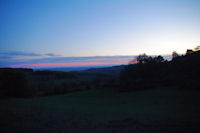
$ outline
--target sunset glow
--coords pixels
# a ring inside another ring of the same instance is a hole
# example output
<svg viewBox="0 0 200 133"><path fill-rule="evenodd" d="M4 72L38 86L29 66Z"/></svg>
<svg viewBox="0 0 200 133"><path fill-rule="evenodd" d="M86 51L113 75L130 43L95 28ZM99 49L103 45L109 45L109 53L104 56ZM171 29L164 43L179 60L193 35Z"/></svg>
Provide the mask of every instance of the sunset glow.
<svg viewBox="0 0 200 133"><path fill-rule="evenodd" d="M82 62L78 62L74 63L48 63L32 64L26 64L12 65L8 67L19 68L41 68L46 67L44 68L57 67L74 67L81 66L79 67L86 66L102 66L109 65L113 65L128 64L125 62L90 62L86 63Z"/></svg>
<svg viewBox="0 0 200 133"><path fill-rule="evenodd" d="M170 55L174 51L180 54L184 54L187 49L191 49L200 44L200 0L123 0L104 0L96 1L68 0L64 1L48 0L24 0L20 1L8 0L4 0L0 2L0 30L0 67L36 67L81 66L114 64L127 63L131 60L121 61L105 60L97 57L102 56L136 56L143 53L150 55ZM78 58L82 60L74 61L69 60L72 57L94 57L94 59L85 60L85 58ZM66 57L69 59L67 62Z"/></svg>

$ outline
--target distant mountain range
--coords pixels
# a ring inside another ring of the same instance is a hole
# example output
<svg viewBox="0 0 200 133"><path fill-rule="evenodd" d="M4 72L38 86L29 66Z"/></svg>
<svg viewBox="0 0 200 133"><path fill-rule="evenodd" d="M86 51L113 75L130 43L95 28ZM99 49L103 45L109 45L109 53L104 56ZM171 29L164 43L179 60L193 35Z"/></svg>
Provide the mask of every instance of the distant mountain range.
<svg viewBox="0 0 200 133"><path fill-rule="evenodd" d="M92 66L76 67L64 67L48 68L37 68L33 70L42 70L57 71L61 71L65 72L76 71L91 72L100 72L105 71L103 72L113 71L117 71L122 69L123 67L124 69L124 65L120 65L116 66L107 65L105 66Z"/></svg>
<svg viewBox="0 0 200 133"><path fill-rule="evenodd" d="M101 74L113 73L111 74L117 74L123 69L125 69L123 68L127 65L119 65L117 66L106 67L100 68L91 68L80 72L94 73Z"/></svg>

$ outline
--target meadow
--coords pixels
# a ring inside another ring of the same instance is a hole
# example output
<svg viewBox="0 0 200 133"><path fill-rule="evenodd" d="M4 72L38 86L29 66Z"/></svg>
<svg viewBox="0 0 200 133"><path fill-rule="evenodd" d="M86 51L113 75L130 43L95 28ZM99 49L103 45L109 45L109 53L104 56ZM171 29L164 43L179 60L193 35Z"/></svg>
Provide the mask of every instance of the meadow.
<svg viewBox="0 0 200 133"><path fill-rule="evenodd" d="M200 109L199 98L200 91L195 91L181 90L174 88L163 88L143 91L129 92L118 92L112 89L106 88L104 89L95 89L67 94L63 95L51 96L36 98L22 99L24 98L16 99L16 98L0 100L1 109L0 110L1 123L0 125L1 131L8 132L19 132L21 133L26 132L35 133L33 132L75 133L123 133L121 132L130 133L144 133L177 132L199 132L200 115L199 113Z"/></svg>

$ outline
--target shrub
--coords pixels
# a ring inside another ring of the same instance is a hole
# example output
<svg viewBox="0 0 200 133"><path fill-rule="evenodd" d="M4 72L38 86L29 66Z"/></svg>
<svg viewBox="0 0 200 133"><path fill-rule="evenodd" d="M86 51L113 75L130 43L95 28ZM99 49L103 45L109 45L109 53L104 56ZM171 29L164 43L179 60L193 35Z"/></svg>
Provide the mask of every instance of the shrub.
<svg viewBox="0 0 200 133"><path fill-rule="evenodd" d="M3 91L2 97L29 97L35 95L36 91L33 86L31 86L28 82L25 72L11 69L1 69L0 72L0 89L2 93Z"/></svg>

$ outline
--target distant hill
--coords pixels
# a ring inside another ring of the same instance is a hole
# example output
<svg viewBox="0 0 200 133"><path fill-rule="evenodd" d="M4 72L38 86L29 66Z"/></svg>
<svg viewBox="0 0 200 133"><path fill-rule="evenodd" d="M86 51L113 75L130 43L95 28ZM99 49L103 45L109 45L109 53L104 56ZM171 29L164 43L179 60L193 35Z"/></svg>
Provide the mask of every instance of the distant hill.
<svg viewBox="0 0 200 133"><path fill-rule="evenodd" d="M43 71L41 70L56 71L69 72L73 71L77 71L83 73L92 73L90 74L95 73L103 74L106 73L114 73L118 74L126 65L121 65L117 66L95 66L79 67L68 67L52 68L33 69L36 71L39 70Z"/></svg>
<svg viewBox="0 0 200 133"><path fill-rule="evenodd" d="M76 71L88 71L86 72L93 71L102 71L102 69L108 70L106 69L112 70L116 69L117 70L122 67L116 66L106 65L104 66L89 66L75 67L62 67L48 68L37 68L33 70L41 70L56 71L61 71L65 72ZM121 66L123 66L122 64Z"/></svg>
<svg viewBox="0 0 200 133"><path fill-rule="evenodd" d="M122 69L125 69L123 68L127 65L120 65L118 66L107 67L99 68L91 68L83 71L81 72L91 73L104 74L111 73L115 74L119 74Z"/></svg>
<svg viewBox="0 0 200 133"><path fill-rule="evenodd" d="M59 67L55 68L37 68L33 70L42 70L55 71L69 72L72 71L80 71L89 69L92 67Z"/></svg>

